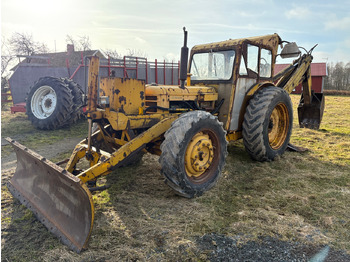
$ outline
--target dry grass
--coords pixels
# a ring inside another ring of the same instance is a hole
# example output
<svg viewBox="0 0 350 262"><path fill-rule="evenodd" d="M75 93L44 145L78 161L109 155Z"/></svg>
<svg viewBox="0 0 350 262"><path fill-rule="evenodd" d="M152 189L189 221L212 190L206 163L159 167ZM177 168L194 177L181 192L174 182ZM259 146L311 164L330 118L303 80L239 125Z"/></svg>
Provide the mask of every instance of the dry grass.
<svg viewBox="0 0 350 262"><path fill-rule="evenodd" d="M326 97L326 108L321 129L316 131L298 128L296 114L292 139L292 143L311 149L305 153L286 152L285 155L273 162L263 163L252 161L245 152L241 141L230 144L228 148L229 154L223 174L217 186L200 198L189 200L176 196L163 182L157 157L147 154L140 165L117 170L100 182L112 185L108 190L94 194L96 213L95 222L88 250L78 255L61 244L23 207L10 194L2 184L2 257L12 261L125 261L145 260L156 261L167 260L180 261L192 259L197 260L206 260L205 250L200 250L196 244L195 237L212 232L220 233L229 236L241 236L241 242L263 235L270 235L283 239L303 242L315 245L326 243L336 248L340 248L350 252L350 205L348 200L350 196L350 151L350 97ZM293 95L292 99L296 110L298 96Z"/></svg>

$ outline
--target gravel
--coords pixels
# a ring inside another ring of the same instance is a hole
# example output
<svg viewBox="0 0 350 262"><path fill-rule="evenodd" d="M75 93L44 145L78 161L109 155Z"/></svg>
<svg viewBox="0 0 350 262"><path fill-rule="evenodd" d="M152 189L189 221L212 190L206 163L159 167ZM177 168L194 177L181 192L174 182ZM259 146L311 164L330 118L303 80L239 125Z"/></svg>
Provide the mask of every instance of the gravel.
<svg viewBox="0 0 350 262"><path fill-rule="evenodd" d="M196 241L199 247L207 256L210 261L226 261L233 262L237 261L241 262L243 261L247 262L256 261L262 262L285 261L293 261L297 262L301 261L320 262L328 262L332 261L337 262L350 262L350 256L344 252L335 250L327 246L317 246L307 245L297 242L284 241L268 236L261 237L256 241L251 241L243 242L240 236L233 238L222 235L211 233L198 238Z"/></svg>

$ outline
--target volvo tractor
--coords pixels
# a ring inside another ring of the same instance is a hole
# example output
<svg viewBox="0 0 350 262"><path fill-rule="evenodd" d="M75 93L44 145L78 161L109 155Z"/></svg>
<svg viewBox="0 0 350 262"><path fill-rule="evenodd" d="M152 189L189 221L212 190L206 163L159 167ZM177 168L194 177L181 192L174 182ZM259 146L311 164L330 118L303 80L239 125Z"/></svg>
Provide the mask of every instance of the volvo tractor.
<svg viewBox="0 0 350 262"><path fill-rule="evenodd" d="M293 120L293 110L289 93L301 83L303 87L302 97L298 108L299 122L301 126L317 129L321 121L324 105L323 93L314 94L311 88L310 66L312 59L312 50L302 53L296 44L284 41L276 34L224 41L193 46L188 59L187 32L184 27L184 45L181 50L180 85L147 85L141 80L111 77L99 77L99 57L90 57L85 101L88 124L87 136L76 146L69 159L56 164L8 137L17 154L17 169L7 186L14 197L29 208L41 222L65 244L78 253L87 247L94 220L94 206L91 193L96 190L96 180L109 174L118 176L118 168L135 163L147 152L158 155L165 181L177 194L189 198L200 196L215 185L221 175L226 159L228 142L242 139L247 152L255 161L271 161L283 154L288 146L292 130ZM284 58L295 58L294 62L274 76L274 69L277 56ZM281 52L277 53L280 45Z"/></svg>

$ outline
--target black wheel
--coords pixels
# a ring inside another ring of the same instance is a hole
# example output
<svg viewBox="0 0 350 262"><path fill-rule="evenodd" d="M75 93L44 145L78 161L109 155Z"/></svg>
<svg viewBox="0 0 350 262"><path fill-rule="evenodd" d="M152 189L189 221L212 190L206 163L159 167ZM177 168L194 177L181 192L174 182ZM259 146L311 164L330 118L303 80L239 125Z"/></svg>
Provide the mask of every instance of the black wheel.
<svg viewBox="0 0 350 262"><path fill-rule="evenodd" d="M64 82L62 79L51 77L43 77L38 80L29 91L26 103L26 109L28 117L34 126L40 129L45 129L47 130L56 129L64 126L72 111L73 103L73 96L71 90Z"/></svg>
<svg viewBox="0 0 350 262"><path fill-rule="evenodd" d="M66 78L61 78L68 87L70 89L73 96L73 101L72 112L69 116L66 121L66 124L70 125L68 124L74 123L78 120L83 116L83 93L82 89L77 83L70 79Z"/></svg>
<svg viewBox="0 0 350 262"><path fill-rule="evenodd" d="M244 116L243 129L243 139L246 150L253 159L260 161L269 161L274 160L276 156L282 155L286 149L289 142L292 130L293 118L293 112L291 100L287 92L279 87L270 86L262 89L257 92L249 102Z"/></svg>
<svg viewBox="0 0 350 262"><path fill-rule="evenodd" d="M166 183L178 194L190 198L201 195L215 185L221 173L227 154L227 146L226 133L217 118L209 113L202 111L193 111L184 114L174 121L169 129L165 134L165 139L161 145L161 152L160 161L162 168L162 172L166 179Z"/></svg>

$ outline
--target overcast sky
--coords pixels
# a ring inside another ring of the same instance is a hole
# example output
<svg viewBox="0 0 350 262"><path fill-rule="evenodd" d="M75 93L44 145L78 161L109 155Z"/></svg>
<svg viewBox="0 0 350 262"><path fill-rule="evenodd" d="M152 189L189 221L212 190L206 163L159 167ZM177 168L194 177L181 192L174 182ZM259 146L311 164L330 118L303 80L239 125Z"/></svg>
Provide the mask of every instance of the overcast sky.
<svg viewBox="0 0 350 262"><path fill-rule="evenodd" d="M278 0L218 0L202 1L196 0L186 1L182 0L174 1L150 0L97 0L1 0L1 35L8 38L15 32L31 34L36 42L45 42L50 49L59 51L66 51L66 35L77 36L89 36L93 49L112 49L126 55L128 49L139 50L144 53L151 59L157 58L178 59L183 40L182 26L186 26L189 33L188 45L191 47L196 44L212 42L244 37L278 33L283 40L293 41L309 50L316 43L320 44L313 53L315 62L350 62L350 1L332 0L328 1L316 0L294 0L290 1Z"/></svg>

